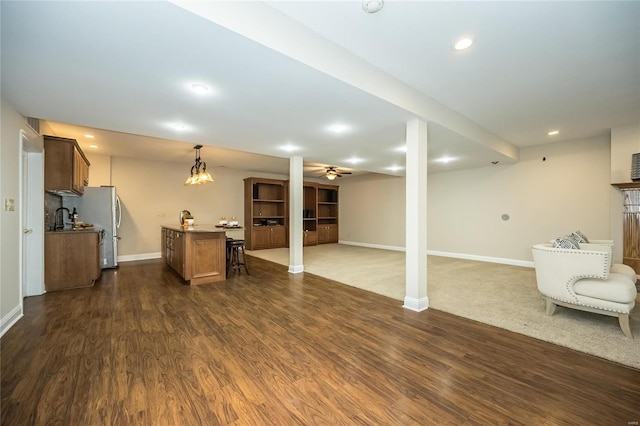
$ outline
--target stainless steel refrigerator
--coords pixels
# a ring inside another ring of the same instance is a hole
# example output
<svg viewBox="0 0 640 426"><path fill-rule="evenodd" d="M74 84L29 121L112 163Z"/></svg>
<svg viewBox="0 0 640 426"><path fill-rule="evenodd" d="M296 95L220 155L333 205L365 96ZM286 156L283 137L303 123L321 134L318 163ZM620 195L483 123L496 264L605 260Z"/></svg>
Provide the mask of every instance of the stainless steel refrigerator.
<svg viewBox="0 0 640 426"><path fill-rule="evenodd" d="M63 206L72 211L75 206L79 220L85 223L93 224L96 228L100 228L104 229L104 235L102 251L102 268L115 268L118 264L117 260L118 252L118 230L121 220L121 204L116 192L116 188L112 186L103 186L99 187L85 187L83 195L74 197L63 197Z"/></svg>

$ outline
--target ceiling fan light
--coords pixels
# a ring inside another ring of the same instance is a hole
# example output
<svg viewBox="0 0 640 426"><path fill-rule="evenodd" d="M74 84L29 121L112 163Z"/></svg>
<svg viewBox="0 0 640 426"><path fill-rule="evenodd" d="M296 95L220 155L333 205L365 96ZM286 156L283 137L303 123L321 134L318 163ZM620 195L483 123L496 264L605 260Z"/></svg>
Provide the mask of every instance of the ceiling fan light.
<svg viewBox="0 0 640 426"><path fill-rule="evenodd" d="M326 176L328 180L334 180L337 176L336 174L328 173Z"/></svg>

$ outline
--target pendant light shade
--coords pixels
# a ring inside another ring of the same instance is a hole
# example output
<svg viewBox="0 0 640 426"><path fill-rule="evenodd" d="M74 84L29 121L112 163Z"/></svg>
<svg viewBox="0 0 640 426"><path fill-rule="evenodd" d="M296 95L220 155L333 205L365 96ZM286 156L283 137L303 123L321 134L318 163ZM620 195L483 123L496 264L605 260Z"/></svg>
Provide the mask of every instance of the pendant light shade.
<svg viewBox="0 0 640 426"><path fill-rule="evenodd" d="M195 164L191 168L190 175L185 182L185 185L198 185L203 184L209 182L214 182L214 180L210 173L206 169L206 162L201 161L200 154L200 150L202 147L202 145L197 145L193 148L197 151L196 152Z"/></svg>

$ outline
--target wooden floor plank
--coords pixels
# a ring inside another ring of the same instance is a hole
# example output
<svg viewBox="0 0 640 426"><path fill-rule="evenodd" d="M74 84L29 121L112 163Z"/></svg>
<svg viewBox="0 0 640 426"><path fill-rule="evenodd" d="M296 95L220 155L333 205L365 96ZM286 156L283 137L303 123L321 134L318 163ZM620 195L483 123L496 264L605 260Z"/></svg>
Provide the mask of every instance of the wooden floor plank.
<svg viewBox="0 0 640 426"><path fill-rule="evenodd" d="M54 423L70 425L137 424L145 425L200 424L268 425L311 424L359 425L386 424L630 424L640 421L640 371L535 339L431 309L420 313L403 309L397 301L308 274L288 274L284 267L251 257L251 276L237 275L220 283L188 287L159 260L123 263L117 271L107 269L94 287L57 292L25 299L25 316L1 338L1 422L4 426Z"/></svg>

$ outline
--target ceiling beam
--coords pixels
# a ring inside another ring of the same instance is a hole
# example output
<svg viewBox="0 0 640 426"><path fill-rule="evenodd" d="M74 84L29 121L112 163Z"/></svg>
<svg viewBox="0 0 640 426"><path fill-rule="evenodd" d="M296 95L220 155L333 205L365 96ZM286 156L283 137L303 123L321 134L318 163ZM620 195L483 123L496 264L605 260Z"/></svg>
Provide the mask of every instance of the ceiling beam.
<svg viewBox="0 0 640 426"><path fill-rule="evenodd" d="M518 162L519 156L519 148L506 140L491 132L459 113L449 108L360 58L338 45L326 39L279 11L261 2L214 2L169 0L174 4L216 24L226 28L359 89L399 107L427 121L434 122Z"/></svg>

